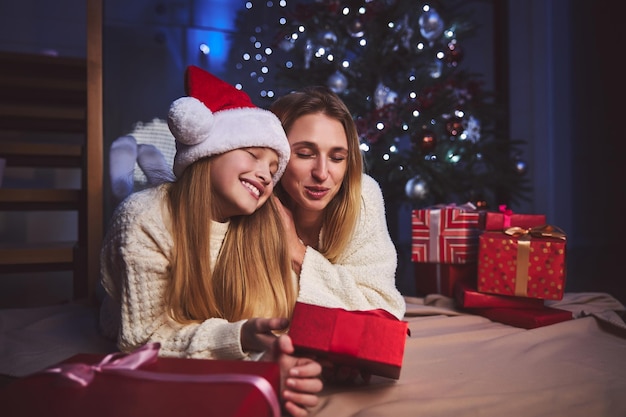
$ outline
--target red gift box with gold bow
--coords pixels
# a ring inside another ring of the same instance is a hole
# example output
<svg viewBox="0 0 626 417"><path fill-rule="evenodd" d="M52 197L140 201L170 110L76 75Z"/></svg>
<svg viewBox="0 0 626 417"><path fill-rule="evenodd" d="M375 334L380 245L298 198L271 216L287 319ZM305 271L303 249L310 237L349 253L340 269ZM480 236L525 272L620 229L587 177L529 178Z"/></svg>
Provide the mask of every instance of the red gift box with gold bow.
<svg viewBox="0 0 626 417"><path fill-rule="evenodd" d="M292 339L296 352L326 359L337 365L343 365L359 369L373 375L377 375L395 379L399 378L402 364L406 339L408 332L408 323L400 320L385 310L352 311L339 308L329 308L298 302L295 307L291 322L289 334Z"/></svg>
<svg viewBox="0 0 626 417"><path fill-rule="evenodd" d="M280 369L276 362L263 362L227 360L190 359L158 357L159 343L150 343L130 354L117 353L105 356L98 354L79 354L53 367L13 382L0 390L0 407L3 415L15 417L24 416L71 417L85 416L96 417L126 416L141 417L163 417L182 416L245 417L252 416L281 417L281 412L277 393L280 387Z"/></svg>
<svg viewBox="0 0 626 417"><path fill-rule="evenodd" d="M478 276L477 288L479 292L552 300L562 300L564 291L566 276L566 236L564 232L554 226L544 225L527 229L512 227L500 232L485 232L479 237Z"/></svg>

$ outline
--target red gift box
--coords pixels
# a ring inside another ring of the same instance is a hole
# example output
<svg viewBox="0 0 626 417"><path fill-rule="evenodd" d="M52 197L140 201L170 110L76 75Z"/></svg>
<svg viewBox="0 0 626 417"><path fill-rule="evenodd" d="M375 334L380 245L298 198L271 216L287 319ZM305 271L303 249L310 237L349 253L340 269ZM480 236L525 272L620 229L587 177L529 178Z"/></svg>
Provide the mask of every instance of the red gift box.
<svg viewBox="0 0 626 417"><path fill-rule="evenodd" d="M511 296L482 293L477 291L475 283L471 283L466 281L458 281L455 286L454 298L457 304L460 308L509 308L532 309L543 309L544 305L544 300L532 298Z"/></svg>
<svg viewBox="0 0 626 417"><path fill-rule="evenodd" d="M484 232L479 238L478 273L477 289L479 292L551 300L562 300L565 286L566 270L566 235L552 226L547 225L531 229L511 228L503 232Z"/></svg>
<svg viewBox="0 0 626 417"><path fill-rule="evenodd" d="M248 361L169 358L157 357L159 343L147 345L128 355L118 354L109 355L79 354L47 370L19 379L0 390L0 406L3 415L62 417L85 416L96 417L129 416L137 417L208 416L220 417L231 416L247 417L252 416L280 417L280 407L277 395L280 385L280 371L277 363Z"/></svg>
<svg viewBox="0 0 626 417"><path fill-rule="evenodd" d="M541 309L495 308L475 309L467 310L474 313L498 322L521 328L530 329L549 325L573 319L573 314L569 311L545 306Z"/></svg>
<svg viewBox="0 0 626 417"><path fill-rule="evenodd" d="M461 281L468 282L476 282L477 276L477 263L455 264L427 263L413 263L416 288L416 292L421 295L436 294L441 294L449 297L453 297L456 283Z"/></svg>
<svg viewBox="0 0 626 417"><path fill-rule="evenodd" d="M408 323L400 320L384 310L352 311L339 308L329 308L298 302L293 313L289 334L298 353L324 358L338 365L344 365L377 375L395 379L399 378L402 364L406 339L408 331Z"/></svg>
<svg viewBox="0 0 626 417"><path fill-rule="evenodd" d="M481 212L478 227L482 230L493 231L497 230L501 231L510 227L520 227L526 229L547 224L546 223L546 216L543 214L523 214L513 213L513 211L505 208L507 206L500 206L500 212L491 212L485 211Z"/></svg>
<svg viewBox="0 0 626 417"><path fill-rule="evenodd" d="M456 206L447 206L413 210L412 215L412 262L434 262L455 264L476 262L477 253L477 238L479 234L478 224L480 213L470 205Z"/></svg>

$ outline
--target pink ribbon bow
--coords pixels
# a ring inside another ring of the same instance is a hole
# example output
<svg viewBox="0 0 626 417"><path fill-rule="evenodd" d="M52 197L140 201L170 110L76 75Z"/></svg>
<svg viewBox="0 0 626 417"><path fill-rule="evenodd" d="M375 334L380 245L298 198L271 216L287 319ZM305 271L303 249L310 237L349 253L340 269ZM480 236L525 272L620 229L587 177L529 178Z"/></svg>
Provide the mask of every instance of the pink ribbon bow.
<svg viewBox="0 0 626 417"><path fill-rule="evenodd" d="M503 227L506 228L511 227L511 217L513 213L512 209L507 209L507 205L501 205L499 206L499 210L503 215Z"/></svg>
<svg viewBox="0 0 626 417"><path fill-rule="evenodd" d="M156 361L160 347L160 343L149 343L137 349L128 355L120 352L112 353L106 356L98 363L90 365L82 363L73 363L61 364L56 367L47 369L43 372L50 373L58 373L67 378L78 383L82 386L88 386L94 378L96 372L104 372L108 370L135 370L145 364L149 364Z"/></svg>

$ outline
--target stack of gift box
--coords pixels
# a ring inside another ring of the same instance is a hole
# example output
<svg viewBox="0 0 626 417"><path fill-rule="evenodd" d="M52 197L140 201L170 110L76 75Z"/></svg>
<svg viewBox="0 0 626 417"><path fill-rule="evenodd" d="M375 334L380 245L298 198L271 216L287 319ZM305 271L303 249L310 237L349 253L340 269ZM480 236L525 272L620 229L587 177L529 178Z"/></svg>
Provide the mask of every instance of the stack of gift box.
<svg viewBox="0 0 626 417"><path fill-rule="evenodd" d="M546 223L546 216L541 214L524 214L514 213L502 205L498 211L478 210L470 204L460 206L448 205L412 210L412 255L417 293L421 295L436 293L453 298L460 309L510 325L530 329L572 319L571 312L547 306L546 301L563 299L566 275L566 236L561 230Z"/></svg>

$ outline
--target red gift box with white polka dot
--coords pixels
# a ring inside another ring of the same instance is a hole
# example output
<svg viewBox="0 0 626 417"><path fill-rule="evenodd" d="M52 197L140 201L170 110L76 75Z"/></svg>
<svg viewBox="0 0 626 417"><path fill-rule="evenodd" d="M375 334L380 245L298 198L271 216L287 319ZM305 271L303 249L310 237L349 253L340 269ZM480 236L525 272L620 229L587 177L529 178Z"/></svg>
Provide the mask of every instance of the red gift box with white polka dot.
<svg viewBox="0 0 626 417"><path fill-rule="evenodd" d="M478 269L477 288L479 292L551 300L562 300L564 291L566 276L566 242L564 234L560 237L551 237L544 235L533 236L532 234L510 235L503 232L483 232L479 238Z"/></svg>

